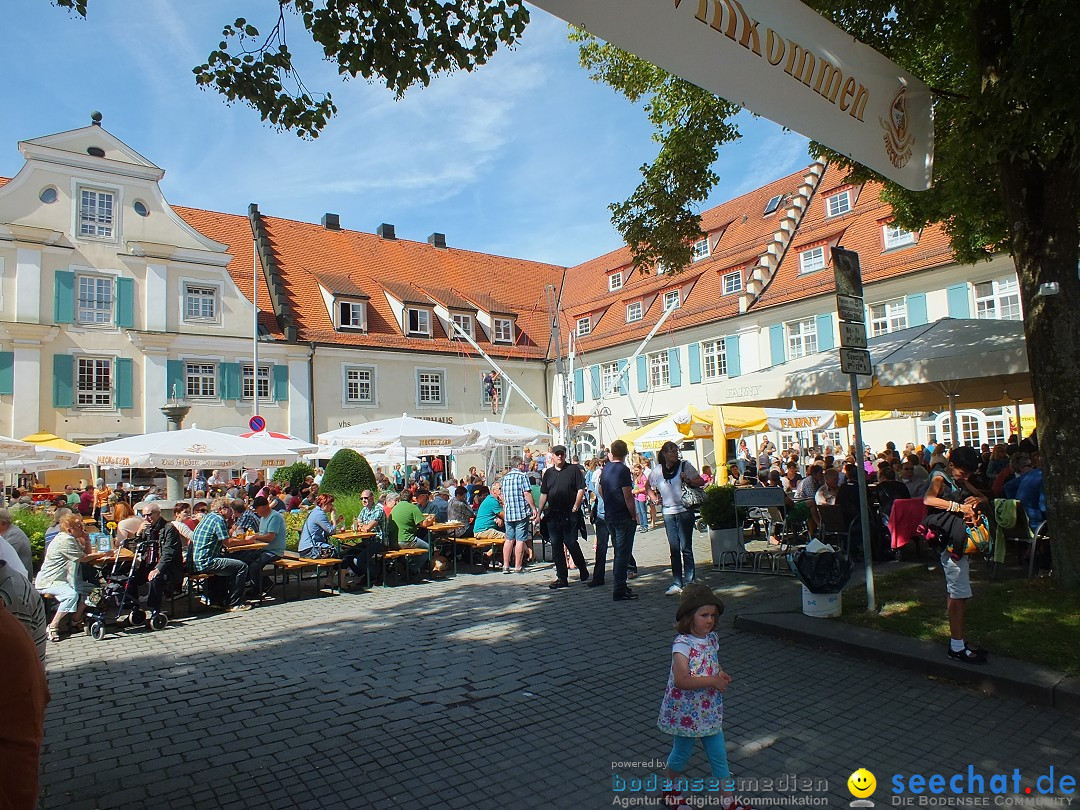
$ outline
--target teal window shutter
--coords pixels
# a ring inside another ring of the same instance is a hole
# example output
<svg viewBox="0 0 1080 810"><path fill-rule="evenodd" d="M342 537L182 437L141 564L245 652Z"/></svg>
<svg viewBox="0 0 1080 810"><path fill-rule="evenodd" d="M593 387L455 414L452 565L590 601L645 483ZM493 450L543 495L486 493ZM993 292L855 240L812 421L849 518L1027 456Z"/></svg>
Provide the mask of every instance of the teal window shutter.
<svg viewBox="0 0 1080 810"><path fill-rule="evenodd" d="M771 358L773 365L777 365L786 361L786 345L783 324L775 324L770 327L770 336Z"/></svg>
<svg viewBox="0 0 1080 810"><path fill-rule="evenodd" d="M637 392L646 392L648 389L648 377L647 360L644 355L640 355L636 358L637 388Z"/></svg>
<svg viewBox="0 0 1080 810"><path fill-rule="evenodd" d="M14 352L0 352L0 395L9 395L14 393Z"/></svg>
<svg viewBox="0 0 1080 810"><path fill-rule="evenodd" d="M907 322L909 327L925 325L928 321L926 295L922 293L911 294L906 297L906 302Z"/></svg>
<svg viewBox="0 0 1080 810"><path fill-rule="evenodd" d="M129 278L117 278L115 295L116 299L116 307L115 318L117 326L123 328L134 328L134 280Z"/></svg>
<svg viewBox="0 0 1080 810"><path fill-rule="evenodd" d="M692 343L688 345L689 359L689 382L692 384L700 383L702 378L701 371L701 348L699 343Z"/></svg>
<svg viewBox="0 0 1080 810"><path fill-rule="evenodd" d="M71 355L57 354L53 358L53 408L72 408L73 401L74 365Z"/></svg>
<svg viewBox="0 0 1080 810"><path fill-rule="evenodd" d="M628 362L625 358L618 361L618 370L620 375L619 380L619 394L624 396L628 394Z"/></svg>
<svg viewBox="0 0 1080 810"><path fill-rule="evenodd" d="M237 400L241 398L241 367L239 363L222 363L221 365L223 382L221 392L221 398L227 400Z"/></svg>
<svg viewBox="0 0 1080 810"><path fill-rule="evenodd" d="M970 302L967 282L952 286L947 289L948 314L950 318L965 319L970 318Z"/></svg>
<svg viewBox="0 0 1080 810"><path fill-rule="evenodd" d="M167 363L166 397L171 398L175 397L182 398L186 396L186 389L185 366L184 361L169 359Z"/></svg>
<svg viewBox="0 0 1080 810"><path fill-rule="evenodd" d="M724 339L727 374L730 377L735 377L741 375L740 340L738 336L727 336Z"/></svg>
<svg viewBox="0 0 1080 810"><path fill-rule="evenodd" d="M593 400L600 399L602 393L601 386L601 374L599 365L593 365L589 367L591 382L591 391Z"/></svg>
<svg viewBox="0 0 1080 810"><path fill-rule="evenodd" d="M115 372L115 395L116 407L120 409L129 409L133 407L133 361L129 358L116 358L114 366Z"/></svg>
<svg viewBox="0 0 1080 810"><path fill-rule="evenodd" d="M55 278L54 323L75 323L75 273L68 271L56 271Z"/></svg>
<svg viewBox="0 0 1080 810"><path fill-rule="evenodd" d="M584 389L584 374L582 369L579 368L574 370L574 381L573 385L574 393L574 398L576 403L583 403L585 398Z"/></svg>
<svg viewBox="0 0 1080 810"><path fill-rule="evenodd" d="M671 387L680 387L682 383L681 378L681 367L680 356L678 348L672 348L668 350L669 364L669 383Z"/></svg>
<svg viewBox="0 0 1080 810"><path fill-rule="evenodd" d="M833 331L832 316L830 312L816 316L818 350L821 351L833 349L835 345Z"/></svg>
<svg viewBox="0 0 1080 810"><path fill-rule="evenodd" d="M288 400L288 365L278 364L273 366L273 396L275 401L283 402Z"/></svg>

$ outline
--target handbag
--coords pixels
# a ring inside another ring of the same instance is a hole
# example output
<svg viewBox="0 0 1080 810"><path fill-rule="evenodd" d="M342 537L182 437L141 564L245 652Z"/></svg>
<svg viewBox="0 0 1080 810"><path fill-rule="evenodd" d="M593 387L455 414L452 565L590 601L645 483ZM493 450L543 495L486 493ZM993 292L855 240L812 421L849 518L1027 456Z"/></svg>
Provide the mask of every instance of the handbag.
<svg viewBox="0 0 1080 810"><path fill-rule="evenodd" d="M692 486L688 484L685 478L685 474L680 469L681 490L680 488L682 505L688 510L695 511L699 509L705 497L704 489ZM684 460L683 465L687 464Z"/></svg>

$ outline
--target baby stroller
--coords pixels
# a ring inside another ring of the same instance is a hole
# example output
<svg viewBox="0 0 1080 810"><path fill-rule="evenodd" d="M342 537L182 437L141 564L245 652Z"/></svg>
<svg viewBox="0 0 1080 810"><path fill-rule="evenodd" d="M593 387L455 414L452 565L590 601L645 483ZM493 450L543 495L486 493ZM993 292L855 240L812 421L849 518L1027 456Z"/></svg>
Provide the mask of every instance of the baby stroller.
<svg viewBox="0 0 1080 810"><path fill-rule="evenodd" d="M160 545L141 534L135 538L134 556L129 560L121 559L120 550L124 544L118 544L114 557L102 570L98 585L87 599L86 626L89 635L99 641L104 638L107 625L126 623L134 627L147 624L148 614L140 607L139 590L142 584L146 582L147 575L156 565L160 556ZM155 611L149 618L149 625L154 629L165 629L169 620L166 613Z"/></svg>

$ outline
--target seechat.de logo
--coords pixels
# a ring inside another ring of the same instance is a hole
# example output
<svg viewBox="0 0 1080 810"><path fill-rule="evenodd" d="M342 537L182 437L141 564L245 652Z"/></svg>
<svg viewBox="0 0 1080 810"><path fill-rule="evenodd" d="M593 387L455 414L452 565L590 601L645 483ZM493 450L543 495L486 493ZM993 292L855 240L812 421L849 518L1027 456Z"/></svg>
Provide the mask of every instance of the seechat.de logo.
<svg viewBox="0 0 1080 810"><path fill-rule="evenodd" d="M860 808L875 807L874 803L868 799L875 791L877 784L874 774L865 768L859 768L850 775L847 782L848 789L855 800L848 805L853 808Z"/></svg>

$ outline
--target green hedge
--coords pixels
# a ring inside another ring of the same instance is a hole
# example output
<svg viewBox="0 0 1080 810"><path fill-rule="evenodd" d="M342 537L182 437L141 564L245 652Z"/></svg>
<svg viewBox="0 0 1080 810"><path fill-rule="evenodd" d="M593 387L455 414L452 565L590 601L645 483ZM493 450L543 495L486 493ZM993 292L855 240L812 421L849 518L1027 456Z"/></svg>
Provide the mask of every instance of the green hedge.
<svg viewBox="0 0 1080 810"><path fill-rule="evenodd" d="M13 522L26 534L30 541L32 554L32 560L36 571L40 567L45 549L44 536L52 521L51 517L46 513L28 509L16 509L11 511Z"/></svg>
<svg viewBox="0 0 1080 810"><path fill-rule="evenodd" d="M319 491L336 495L358 495L365 489L377 490L376 480L373 470L365 458L354 450L344 448L336 453L327 465Z"/></svg>
<svg viewBox="0 0 1080 810"><path fill-rule="evenodd" d="M277 469L274 473L271 480L278 483L292 487L294 491L298 493L305 482L307 476L316 474L313 467L303 462L297 462L291 465Z"/></svg>

